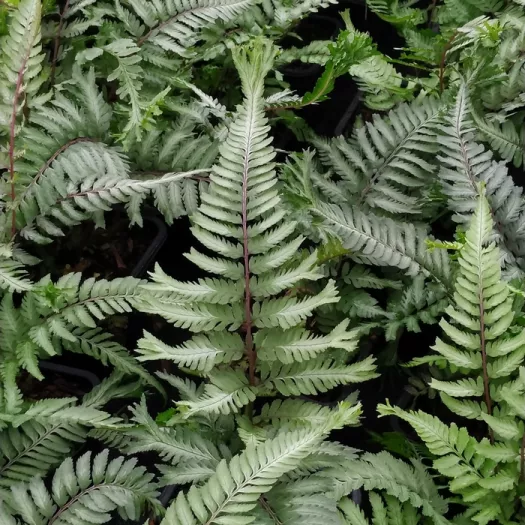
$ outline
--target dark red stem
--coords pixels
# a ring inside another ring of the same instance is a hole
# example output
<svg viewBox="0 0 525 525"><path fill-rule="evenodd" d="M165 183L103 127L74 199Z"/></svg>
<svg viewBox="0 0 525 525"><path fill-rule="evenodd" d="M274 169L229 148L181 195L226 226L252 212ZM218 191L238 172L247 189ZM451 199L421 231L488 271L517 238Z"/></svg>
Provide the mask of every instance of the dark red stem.
<svg viewBox="0 0 525 525"><path fill-rule="evenodd" d="M18 72L15 88L14 97L11 116L9 130L10 136L8 156L9 160L9 174L11 190L11 199L13 207L12 211L11 230L12 235L14 235L16 231L16 214L14 206L14 203L16 199L15 176L15 166L14 168L15 150L16 122L18 102L22 92L23 80L32 45L28 46L26 55Z"/></svg>

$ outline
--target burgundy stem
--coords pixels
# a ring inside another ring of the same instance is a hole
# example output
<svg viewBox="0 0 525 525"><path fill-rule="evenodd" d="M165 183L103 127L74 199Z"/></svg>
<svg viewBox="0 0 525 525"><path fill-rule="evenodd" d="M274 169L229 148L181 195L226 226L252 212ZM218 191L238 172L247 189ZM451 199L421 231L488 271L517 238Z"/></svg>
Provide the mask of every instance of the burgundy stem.
<svg viewBox="0 0 525 525"><path fill-rule="evenodd" d="M9 175L11 191L11 199L13 207L12 211L11 230L12 236L14 236L16 229L16 214L14 206L14 203L16 199L15 176L15 168L14 164L15 160L15 147L16 125L17 111L19 99L22 93L23 80L32 45L28 46L26 55L18 72L15 88L14 97L11 116L9 130L10 135L8 155L9 161Z"/></svg>

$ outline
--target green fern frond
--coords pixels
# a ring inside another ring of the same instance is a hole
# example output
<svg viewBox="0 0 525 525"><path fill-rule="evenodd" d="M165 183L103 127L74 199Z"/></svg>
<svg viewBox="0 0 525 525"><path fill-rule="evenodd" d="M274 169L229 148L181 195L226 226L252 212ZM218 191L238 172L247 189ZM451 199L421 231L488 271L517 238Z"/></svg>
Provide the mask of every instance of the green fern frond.
<svg viewBox="0 0 525 525"><path fill-rule="evenodd" d="M262 387L273 389L286 396L313 395L332 389L339 385L362 382L379 376L375 373L375 360L372 356L358 362L348 365L339 365L329 360L321 358L312 359L303 363L284 365L277 363L273 365L266 365L263 361L261 365Z"/></svg>
<svg viewBox="0 0 525 525"><path fill-rule="evenodd" d="M158 380L136 361L126 348L113 340L111 335L105 333L99 328L88 328L78 327L71 330L72 335L75 339L74 341L64 340L62 344L66 350L76 353L81 353L92 357L98 360L105 366L111 365L117 370L124 374L137 377L144 383L152 386L164 395L164 388Z"/></svg>
<svg viewBox="0 0 525 525"><path fill-rule="evenodd" d="M156 486L152 481L153 476L147 473L143 467L138 467L136 459L125 460L121 457L109 461L109 454L106 449L92 459L90 451L80 457L74 465L72 458L66 459L54 474L51 493L39 477L26 484L13 485L9 497L7 509L8 516L19 517L27 524L40 523L67 523L73 521L79 525L89 525L93 523L108 523L111 519L111 513L117 510L124 519L138 519L142 508L146 505L158 507Z"/></svg>
<svg viewBox="0 0 525 525"><path fill-rule="evenodd" d="M207 525L223 523L251 523L255 521L258 511L253 511L257 506L260 496L270 491L281 477L298 466L301 460L313 452L321 440L331 429L356 418L360 412L357 406L350 416L342 406L339 411L332 414L330 418L321 425L288 432L281 432L273 439L268 440L257 446L248 446L245 451L231 459L229 463L224 460L220 462L214 475L201 487L192 487L187 494L181 492L168 509L162 525L185 525L189 523Z"/></svg>
<svg viewBox="0 0 525 525"><path fill-rule="evenodd" d="M356 460L351 460L340 469L327 470L322 476L335 479L334 495L337 499L361 487L369 491L376 490L383 490L403 503L407 502L413 507L421 510L422 514L429 517L437 525L444 525L449 523L444 517L448 509L447 502L439 495L437 487L423 465L414 460L411 466L386 452L381 452L377 454L366 453Z"/></svg>
<svg viewBox="0 0 525 525"><path fill-rule="evenodd" d="M10 143L10 150L13 148L18 125L17 118L25 105L31 105L46 77L43 71L43 61L45 57L42 51L40 26L41 22L41 0L23 0L13 13L10 21L8 34L1 39L0 68L0 124L3 135L8 135ZM10 151L10 157L13 158L14 152Z"/></svg>
<svg viewBox="0 0 525 525"><path fill-rule="evenodd" d="M486 457L482 455L486 450L479 447L478 442L470 436L465 428L459 428L454 422L448 427L437 418L420 411L405 411L387 404L378 406L378 410L381 416L394 415L402 419L411 425L426 445L431 453L438 457L433 463L435 469L444 476L450 478L449 487L452 492L461 495L464 501L468 503L472 512L479 514L479 523L486 523L504 514L504 510L500 504L501 500L497 490L498 484L503 492L512 488L517 481L517 473L502 472L502 479L495 478L495 463L490 459L491 453ZM484 516L488 511L491 517Z"/></svg>
<svg viewBox="0 0 525 525"><path fill-rule="evenodd" d="M64 417L59 412L44 418L40 414L40 420L26 421L16 428L11 426L0 433L0 439L2 443L2 452L0 456L0 484L8 488L19 481L28 482L36 476L43 476L69 456L74 448L85 441L91 422L88 413L94 409L100 410L109 400L127 396L137 387L136 383L122 384L122 374L114 373L83 398L82 403L76 406L76 410L82 419ZM85 415L84 410L89 411Z"/></svg>
<svg viewBox="0 0 525 525"><path fill-rule="evenodd" d="M523 330L513 331L511 327L514 323L513 301L509 289L502 280L500 264L500 253L496 245L490 242L494 225L488 203L482 194L466 234L466 241L459 254L459 271L456 282L453 302L445 311L451 321L441 318L440 325L447 339L438 338L433 349L441 360L454 370L458 367L462 372L457 380L447 381L433 379L429 386L445 394L443 402L466 417L482 419L484 413L490 415L493 409L490 392L490 382L503 378L509 380L517 371L522 361L524 353L522 346ZM466 402L452 398L479 397L480 404L476 400Z"/></svg>

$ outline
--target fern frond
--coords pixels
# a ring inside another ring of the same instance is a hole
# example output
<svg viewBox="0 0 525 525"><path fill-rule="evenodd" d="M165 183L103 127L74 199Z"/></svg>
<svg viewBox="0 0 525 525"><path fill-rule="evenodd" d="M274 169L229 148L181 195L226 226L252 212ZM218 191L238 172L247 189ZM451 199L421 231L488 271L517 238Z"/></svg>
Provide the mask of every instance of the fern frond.
<svg viewBox="0 0 525 525"><path fill-rule="evenodd" d="M484 413L491 415L493 409L490 391L490 382L502 378L509 380L517 371L523 359L522 339L524 335L521 329L513 332L511 328L514 323L513 301L509 289L502 280L500 264L500 254L496 245L490 242L494 225L488 203L482 194L479 200L466 235L466 241L459 254L459 271L455 285L453 303L444 310L450 319L441 318L440 325L447 339L437 338L436 343L432 348L441 360L454 370L458 366L462 371L458 378L451 381L432 380L429 386L445 394L442 400L456 412L470 418L482 419ZM450 399L466 397L480 398L473 402Z"/></svg>
<svg viewBox="0 0 525 525"><path fill-rule="evenodd" d="M416 509L421 509L422 514L432 519L436 524L443 525L449 522L444 518L448 507L446 501L439 495L438 490L432 479L423 466L413 459L411 466L386 452L381 452L377 454L366 453L356 460L351 460L345 464L343 469L328 470L323 476L335 478L334 497L338 499L354 490L362 487L368 490L383 490L403 503L407 502Z"/></svg>
<svg viewBox="0 0 525 525"><path fill-rule="evenodd" d="M137 425L131 429L125 429L126 439L119 448L127 454L133 454L150 451L157 452L164 461L174 466L195 464L214 469L222 458L216 446L210 441L199 435L184 428L176 429L158 426L148 414L144 396L139 404L134 405L131 409L133 420Z"/></svg>
<svg viewBox="0 0 525 525"><path fill-rule="evenodd" d="M44 282L40 284L41 288L31 297L25 297L22 307L22 315L31 326L28 333L28 338L34 343L51 355L56 354L52 341L55 336L72 342L76 342L76 337L72 332L72 328L77 327L92 329L96 327L96 322L106 318L107 316L129 312L135 303L141 281L131 277L115 279L113 281L90 279L80 282L81 273L70 273L60 278L55 285ZM32 322L37 314L41 316L40 322ZM50 294L52 298L49 302L45 292Z"/></svg>
<svg viewBox="0 0 525 525"><path fill-rule="evenodd" d="M164 390L160 382L142 366L141 366L125 347L112 340L111 335L105 333L99 328L95 328L91 329L87 328L78 327L70 330L75 340L71 341L67 340L63 341L64 348L71 352L80 353L90 356L98 360L104 365L112 365L115 369L127 375L138 377L143 383L151 385L162 394L164 394Z"/></svg>
<svg viewBox="0 0 525 525"><path fill-rule="evenodd" d="M438 158L442 165L439 176L442 181L444 192L447 196L449 207L456 213L454 218L459 222L466 222L474 211L479 194L480 182L486 185L486 193L497 229L495 233L501 241L502 246L516 258L519 266L522 267L523 245L521 226L524 215L524 207L522 193L514 184L505 165L494 161L491 152L473 140L472 130L473 125L470 118L470 108L467 85L462 85L458 93L454 107L446 117L439 139L441 146L441 153Z"/></svg>
<svg viewBox="0 0 525 525"><path fill-rule="evenodd" d="M31 99L35 98L45 79L42 63L45 57L42 51L40 26L41 22L41 0L23 0L13 14L9 26L9 33L2 38L0 49L0 127L3 135L8 135L10 143L9 150L10 161L14 162L14 142L18 124L17 119L24 105L31 105ZM13 175L13 167L11 164L10 169L11 178Z"/></svg>
<svg viewBox="0 0 525 525"><path fill-rule="evenodd" d="M260 496L270 491L281 476L297 467L302 459L308 456L331 429L341 424L340 416L347 420L349 416L340 410L334 414L322 425L279 434L274 439L268 440L258 446L248 446L244 452L232 458L228 464L224 459L219 464L214 475L201 488L194 487L186 494L180 493L168 509L162 525L185 525L189 523L210 525L214 523L250 523L254 521L253 510L257 505ZM358 414L360 410L355 410L352 417Z"/></svg>
<svg viewBox="0 0 525 525"><path fill-rule="evenodd" d="M340 137L331 140L315 139L313 143L319 152L322 163L332 169L340 178L337 184L348 195L348 199L357 204L392 214L420 215L423 211L424 201L423 193L432 180L435 168L431 161L437 151L436 142L436 131L440 109L438 101L429 97L410 104L403 104L390 111L387 117L374 116L373 121L358 129L351 140Z"/></svg>
<svg viewBox="0 0 525 525"><path fill-rule="evenodd" d="M344 382L365 380L374 376L374 365L371 360L355 365L333 366L329 357L320 357L325 352L335 349L354 352L357 337L347 330L347 323L343 323L327 336L317 337L304 329L306 320L318 306L337 302L338 294L333 281L326 283L325 288L316 295L297 297L282 292L305 281L319 280L323 275L318 266L316 252L304 258L297 255L304 238L295 234L296 222L287 220L287 212L281 202L268 123L264 110L264 79L272 66L276 50L268 41L258 38L251 43L233 51L233 58L241 79L244 98L228 125L228 135L219 150L219 159L212 170L207 191L202 193L199 209L192 217L192 233L199 242L217 255L213 258L194 249L186 256L200 268L219 277L200 279L196 282L180 282L168 276L158 266L152 274L152 281L142 288L140 310L159 314L177 327L199 332L199 336L177 347L168 347L148 334L139 344L140 360L166 358L207 376L202 392L178 403L183 417L229 415L252 403L260 392L256 352L261 351L261 361L279 359L286 363L319 357L316 384L324 391ZM306 392L308 382L306 366L303 378L295 378ZM264 377L265 389L274 388ZM223 337L220 333L226 331L231 333Z"/></svg>
<svg viewBox="0 0 525 525"><path fill-rule="evenodd" d="M200 40L202 30L215 24L217 20L228 22L233 20L252 5L251 0L193 0L187 4L180 1L171 2L163 1L152 4L145 3L138 0L130 0L129 4L142 24L136 31L137 43L139 47L147 43L151 44L184 57L191 57L193 54L191 48Z"/></svg>
<svg viewBox="0 0 525 525"><path fill-rule="evenodd" d="M183 367L204 372L208 372L219 363L239 360L242 356L244 347L242 339L236 334L218 333L207 336L198 334L190 340L176 347L169 346L145 331L143 338L138 341L137 351L140 355L137 359L141 361L164 359L172 361Z"/></svg>
<svg viewBox="0 0 525 525"><path fill-rule="evenodd" d="M273 389L286 396L314 395L328 390L342 384L348 384L362 382L377 377L375 370L375 360L372 356L358 362L348 365L342 365L320 358L312 359L303 363L284 365L277 363L273 365L266 365L263 361L260 365L261 371L262 387Z"/></svg>
<svg viewBox="0 0 525 525"><path fill-rule="evenodd" d="M247 405L255 400L257 388L249 385L248 381L243 374L230 370L226 370L209 376L210 383L205 384L204 394L194 401L182 401L177 404L182 407L186 418L198 413L215 413L228 414L238 412L240 408Z"/></svg>
<svg viewBox="0 0 525 525"><path fill-rule="evenodd" d="M46 475L54 467L58 466L64 459L70 455L73 448L85 441L90 424L89 412L95 409L101 409L109 400L128 396L137 387L135 383L121 384L122 374L114 373L86 395L76 409L82 416L81 420L65 417L61 414L44 418L40 414L40 419L26 422L16 428L11 426L0 433L0 440L2 444L2 452L0 456L0 484L8 488L19 481L30 482L34 477ZM84 410L88 410L88 414L83 414Z"/></svg>
<svg viewBox="0 0 525 525"><path fill-rule="evenodd" d="M381 218L369 213L365 213L356 207L331 205L319 203L314 207L313 212L325 221L330 231L341 239L344 247L354 254L360 260L379 266L393 266L405 271L409 275L415 275L419 273L429 276L448 289L451 278L451 270L447 254L442 251L428 251L426 243L427 235L425 229L413 224L399 223L387 218Z"/></svg>
<svg viewBox="0 0 525 525"><path fill-rule="evenodd" d="M274 329L260 329L255 336L255 342L258 348L258 357L264 361L273 361L277 360L283 363L301 362L313 358L330 349L339 349L347 351L351 355L357 348L357 341L356 334L346 330L350 322L343 321L327 335L319 336L299 327L288 330Z"/></svg>
<svg viewBox="0 0 525 525"><path fill-rule="evenodd" d="M29 483L12 486L8 504L8 515L15 517L19 516L27 523L43 523L74 522L79 525L89 525L93 523L106 523L110 521L112 512L117 510L124 519L139 519L141 509L147 504L158 508L156 485L152 482L153 475L147 473L143 467L136 467L137 459L125 460L121 457L109 461L107 449L92 459L90 451L80 457L75 465L70 457L64 461L54 474L51 494L40 477L34 479Z"/></svg>
<svg viewBox="0 0 525 525"><path fill-rule="evenodd" d="M16 292L29 291L33 286L33 285L27 276L27 272L21 264L13 260L0 258L0 289L11 292L18 291Z"/></svg>

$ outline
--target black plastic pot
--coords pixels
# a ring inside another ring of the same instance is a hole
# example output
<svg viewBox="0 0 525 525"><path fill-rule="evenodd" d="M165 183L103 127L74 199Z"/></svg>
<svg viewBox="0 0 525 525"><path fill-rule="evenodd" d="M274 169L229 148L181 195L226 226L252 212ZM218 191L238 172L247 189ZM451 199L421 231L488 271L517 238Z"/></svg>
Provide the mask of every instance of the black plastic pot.
<svg viewBox="0 0 525 525"><path fill-rule="evenodd" d="M333 135L336 137L346 134L348 132L351 125L360 107L362 100L361 94L358 90L355 95L351 100L350 103L337 124L334 129Z"/></svg>
<svg viewBox="0 0 525 525"><path fill-rule="evenodd" d="M148 248L146 250L131 272L131 276L136 277L143 277L154 262L155 258L167 239L168 233L167 227L165 223L154 210L150 210L148 209L144 216L144 220L155 226L157 230L157 232Z"/></svg>
<svg viewBox="0 0 525 525"><path fill-rule="evenodd" d="M68 377L79 379L89 387L85 389L87 393L94 387L100 384L100 380L98 376L92 372L79 368L61 364L48 361L41 361L39 364L40 369L49 371Z"/></svg>

